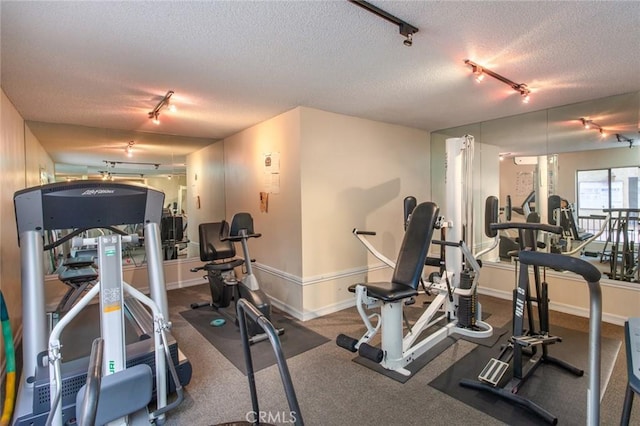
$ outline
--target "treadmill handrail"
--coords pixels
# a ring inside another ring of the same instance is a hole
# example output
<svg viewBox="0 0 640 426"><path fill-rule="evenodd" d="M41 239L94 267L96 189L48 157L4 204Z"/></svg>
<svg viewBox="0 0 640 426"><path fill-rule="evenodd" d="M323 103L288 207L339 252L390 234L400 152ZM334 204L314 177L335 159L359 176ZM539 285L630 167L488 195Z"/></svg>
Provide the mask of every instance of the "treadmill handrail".
<svg viewBox="0 0 640 426"><path fill-rule="evenodd" d="M600 283L601 273L595 266L583 260L573 257L557 254L529 251L520 251L519 260L523 268L529 265L547 267L569 271L581 275L588 285L590 299L589 324L589 379L587 397L587 425L592 426L599 425L600 415L600 403L601 391L600 386L601 364L601 335L602 299Z"/></svg>

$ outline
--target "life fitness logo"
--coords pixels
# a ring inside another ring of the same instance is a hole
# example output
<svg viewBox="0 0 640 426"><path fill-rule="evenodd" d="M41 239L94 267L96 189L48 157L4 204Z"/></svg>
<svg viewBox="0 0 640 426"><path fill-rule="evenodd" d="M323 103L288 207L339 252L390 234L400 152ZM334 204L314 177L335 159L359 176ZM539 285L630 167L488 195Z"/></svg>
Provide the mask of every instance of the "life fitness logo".
<svg viewBox="0 0 640 426"><path fill-rule="evenodd" d="M84 196L90 196L106 194L111 194L115 193L115 190L111 189L89 189L84 191L81 195Z"/></svg>

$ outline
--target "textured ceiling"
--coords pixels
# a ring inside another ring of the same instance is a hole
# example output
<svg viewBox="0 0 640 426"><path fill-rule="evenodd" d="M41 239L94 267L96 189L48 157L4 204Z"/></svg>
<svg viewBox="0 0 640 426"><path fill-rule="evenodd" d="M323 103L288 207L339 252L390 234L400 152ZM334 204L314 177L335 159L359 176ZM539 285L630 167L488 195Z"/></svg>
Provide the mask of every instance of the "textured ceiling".
<svg viewBox="0 0 640 426"><path fill-rule="evenodd" d="M183 136L183 152L235 133L299 105L423 129L430 131L640 90L640 2L534 2L375 1L371 2L420 29L406 48L396 26L346 1L176 2L47 2L1 1L1 86L23 117L30 122L78 125L86 128L65 135L66 126L33 125L33 131L56 162L100 162L129 139L142 140L140 134L115 131L163 133ZM466 57L533 89L531 103L523 104L515 91L491 78L477 85L462 62ZM146 115L169 89L179 110L173 115L162 113L160 126L152 124ZM151 134L146 137L149 152L157 148ZM160 138L159 146L167 145L167 138ZM174 158L185 155L176 148ZM94 127L99 137L88 135Z"/></svg>

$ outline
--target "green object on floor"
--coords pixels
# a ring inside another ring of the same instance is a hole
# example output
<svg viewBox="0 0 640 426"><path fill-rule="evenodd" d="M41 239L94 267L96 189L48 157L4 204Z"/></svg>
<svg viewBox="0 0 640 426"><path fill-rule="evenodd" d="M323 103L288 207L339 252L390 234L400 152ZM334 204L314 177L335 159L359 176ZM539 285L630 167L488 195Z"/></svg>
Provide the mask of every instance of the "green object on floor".
<svg viewBox="0 0 640 426"><path fill-rule="evenodd" d="M213 320L210 323L211 326L218 327L222 326L226 324L226 320L223 318L217 318Z"/></svg>

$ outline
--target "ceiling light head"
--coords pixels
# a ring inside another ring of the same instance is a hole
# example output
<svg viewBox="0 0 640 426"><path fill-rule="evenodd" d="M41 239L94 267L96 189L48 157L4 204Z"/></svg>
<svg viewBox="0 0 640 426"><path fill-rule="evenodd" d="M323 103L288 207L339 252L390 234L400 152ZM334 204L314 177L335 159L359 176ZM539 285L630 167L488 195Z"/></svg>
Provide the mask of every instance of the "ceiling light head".
<svg viewBox="0 0 640 426"><path fill-rule="evenodd" d="M160 124L159 116L159 112L155 112L152 117L152 120L153 124L158 125Z"/></svg>
<svg viewBox="0 0 640 426"><path fill-rule="evenodd" d="M483 68L481 66L471 63L472 72L475 76L476 81L481 82L484 78Z"/></svg>
<svg viewBox="0 0 640 426"><path fill-rule="evenodd" d="M385 11L378 7L371 4L366 1L356 0L348 0L353 4L362 8L372 13L377 16L386 20L398 26L400 35L407 37L403 42L405 46L412 46L412 35L418 31L418 28L395 16Z"/></svg>
<svg viewBox="0 0 640 426"><path fill-rule="evenodd" d="M404 45L408 47L411 47L412 45L412 33L408 33L406 36L406 38L403 42Z"/></svg>
<svg viewBox="0 0 640 426"><path fill-rule="evenodd" d="M131 140L125 148L125 152L128 157L132 157L133 153L133 147L135 144L135 142Z"/></svg>
<svg viewBox="0 0 640 426"><path fill-rule="evenodd" d="M607 137L608 135L604 129L602 128L600 128L599 131L601 135L601 139L602 137L603 139Z"/></svg>
<svg viewBox="0 0 640 426"><path fill-rule="evenodd" d="M590 129L591 125L591 120L589 120L585 118L582 118L580 119L582 123L584 128L586 129Z"/></svg>

